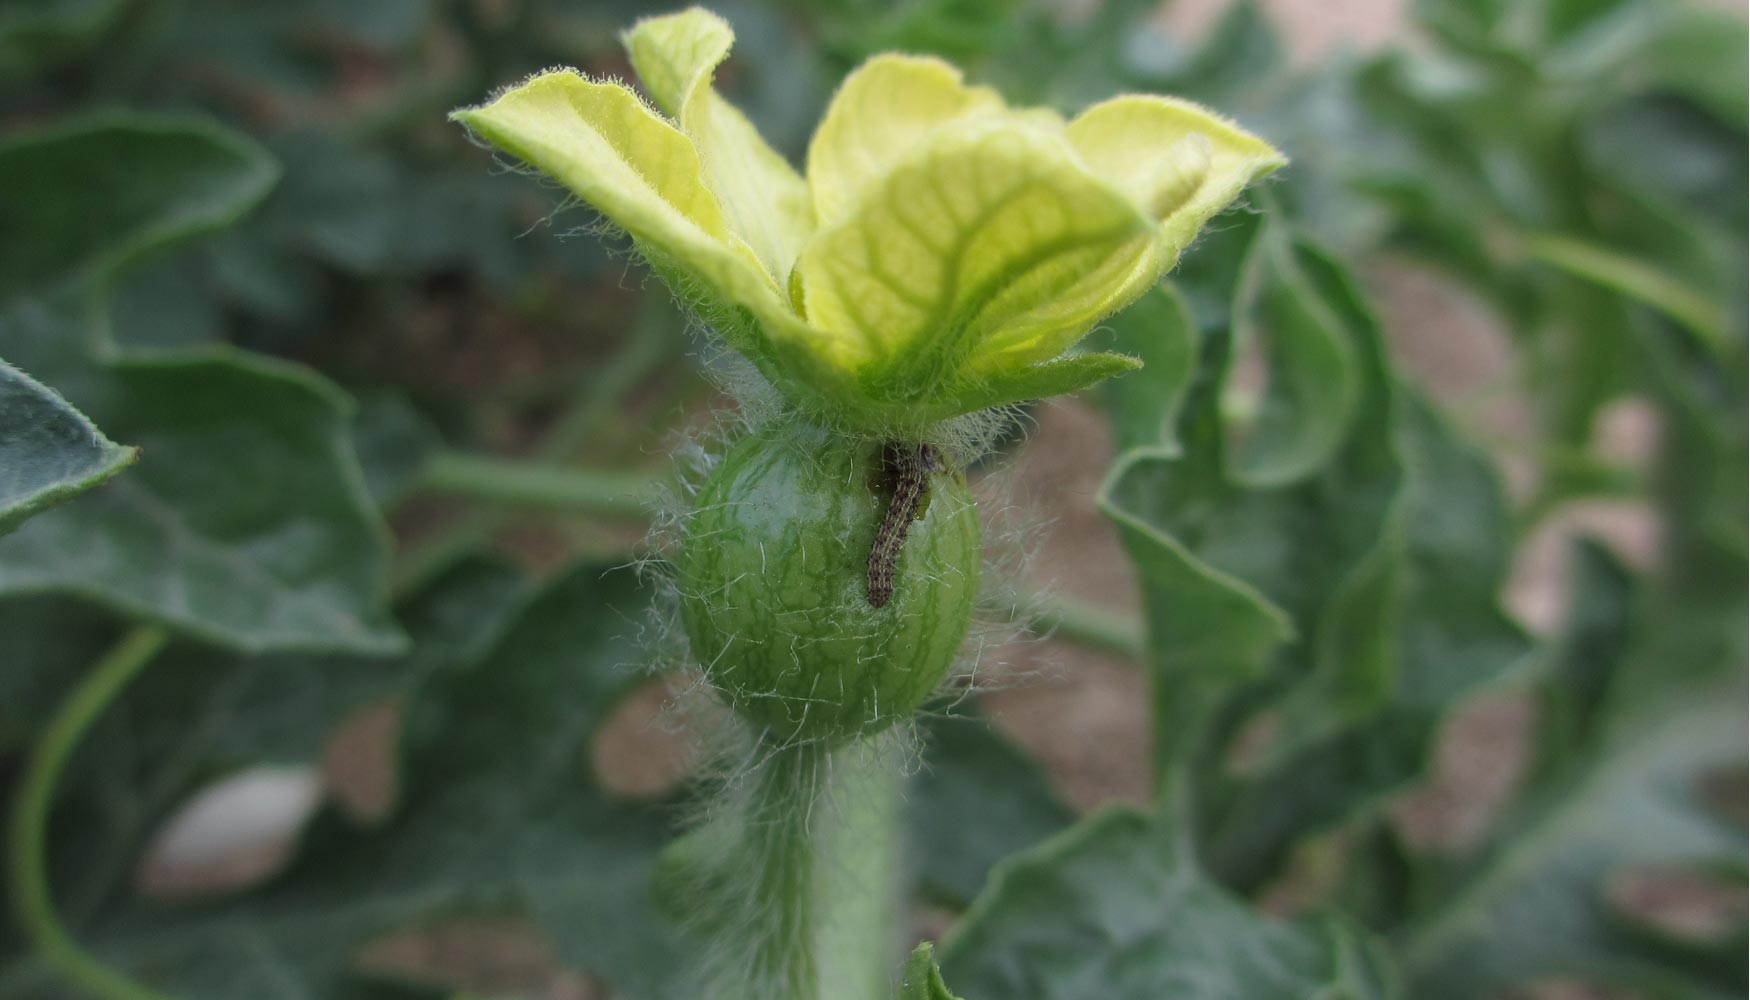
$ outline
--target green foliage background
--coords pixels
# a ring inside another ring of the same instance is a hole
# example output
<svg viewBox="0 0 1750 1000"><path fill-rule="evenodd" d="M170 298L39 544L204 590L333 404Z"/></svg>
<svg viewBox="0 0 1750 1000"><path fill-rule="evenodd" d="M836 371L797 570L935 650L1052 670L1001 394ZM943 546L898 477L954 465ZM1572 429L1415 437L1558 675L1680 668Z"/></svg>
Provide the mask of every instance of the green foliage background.
<svg viewBox="0 0 1750 1000"><path fill-rule="evenodd" d="M1030 759L961 706L926 725L928 751L906 799L913 898L953 918L935 956L913 955L903 996L994 998L1489 998L1557 977L1677 999L1744 994L1744 914L1698 932L1622 905L1624 880L1646 871L1741 887L1744 875L1746 32L1741 16L1674 0L1418 0L1415 44L1300 67L1257 5L1234 3L1196 45L1164 33L1154 4L1109 0L1073 17L1033 0L724 4L739 44L720 84L793 157L843 71L883 48L940 52L1016 99L1075 107L1120 90L1164 91L1211 103L1286 150L1295 165L1214 226L1167 285L1112 321L1101 337L1150 365L1098 393L1122 450L1099 497L1141 581L1144 621L1101 630L1065 610L1065 634L1130 648L1152 691L1157 801L1074 818ZM461 915L531 925L563 965L626 997L667 997L687 944L656 910L647 879L684 803L630 799L600 785L587 761L601 724L644 680L640 623L650 596L623 564L640 491L664 474L662 422L706 399L708 366L664 293L593 240L563 238L590 221L542 186L497 171L442 114L552 63L626 77L613 33L649 10L630 2L23 0L0 9L0 759L14 841L0 932L0 997L449 997L455 983L393 978L358 962L369 941ZM365 821L330 802L309 822L286 869L258 888L196 903L140 897L132 875L156 828L199 787L254 764L314 763L337 723L390 698L403 706L394 810ZM1515 385L1533 404L1523 432L1497 440L1405 378L1356 269L1393 258L1436 267L1485 304L1512 336ZM1457 857L1406 841L1388 809L1425 774L1444 721L1479 692L1520 691L1538 708L1528 773L1483 841ZM1660 527L1657 565L1633 569L1598 539L1572 546L1565 624L1535 635L1501 609L1501 587L1524 541L1575 504L1601 498L1649 504ZM60 737L47 721L75 688L108 670L123 684L45 787L32 779ZM1600 414L1626 399L1657 414L1654 460L1638 466L1600 443ZM1321 891L1292 922L1265 915L1257 903L1311 860ZM506 560L490 543L532 523L566 560ZM63 974L78 949L134 983ZM45 888L73 940L43 943ZM1242 400L1235 371L1261 357L1262 389ZM1530 487L1507 498L1506 465L1529 470ZM47 809L47 840L25 833Z"/></svg>

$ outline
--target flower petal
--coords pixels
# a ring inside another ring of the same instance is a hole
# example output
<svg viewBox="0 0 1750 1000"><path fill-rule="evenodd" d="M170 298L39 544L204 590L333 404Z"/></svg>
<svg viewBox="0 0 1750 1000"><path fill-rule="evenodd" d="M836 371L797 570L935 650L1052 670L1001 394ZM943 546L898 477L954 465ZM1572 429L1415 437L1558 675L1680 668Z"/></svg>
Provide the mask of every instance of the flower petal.
<svg viewBox="0 0 1750 1000"><path fill-rule="evenodd" d="M729 56L734 34L722 17L697 7L677 14L645 19L624 34L623 40L641 81L659 107L677 120L700 154L707 186L717 196L732 232L748 244L777 284L784 285L801 244L813 227L813 210L805 181L787 162L767 144L741 112L715 92L712 86L713 71Z"/></svg>
<svg viewBox="0 0 1750 1000"><path fill-rule="evenodd" d="M958 69L937 58L883 53L868 60L846 78L832 100L812 140L807 156L807 173L817 219L822 227L842 221L897 160L919 145L930 131L959 118L1004 109L1002 98L990 88L966 86Z"/></svg>
<svg viewBox="0 0 1750 1000"><path fill-rule="evenodd" d="M1090 168L1161 222L1163 237L1173 258L1188 245L1205 222L1232 202L1246 185L1286 164L1286 158L1271 146L1223 118L1191 102L1150 95L1124 95L1093 105L1070 122L1065 133Z"/></svg>
<svg viewBox="0 0 1750 1000"><path fill-rule="evenodd" d="M815 235L797 262L799 304L813 327L842 336L861 356L865 389L883 400L922 399L948 381L964 379L1000 352L1004 366L1025 365L1054 358L1099 318L1129 301L1160 274L1161 255L1153 222L1124 197L1088 172L1060 136L994 115L964 128L943 131L894 167L848 219Z"/></svg>
<svg viewBox="0 0 1750 1000"><path fill-rule="evenodd" d="M677 284L677 293L697 297L701 280L712 297L748 309L760 322L729 324L719 332L757 363L770 360L774 348L761 337L805 334L777 286L748 247L734 237L717 200L704 183L700 161L692 142L620 84L591 81L572 70L542 73L480 107L454 111L451 116L490 143L556 179L631 235L642 251Z"/></svg>

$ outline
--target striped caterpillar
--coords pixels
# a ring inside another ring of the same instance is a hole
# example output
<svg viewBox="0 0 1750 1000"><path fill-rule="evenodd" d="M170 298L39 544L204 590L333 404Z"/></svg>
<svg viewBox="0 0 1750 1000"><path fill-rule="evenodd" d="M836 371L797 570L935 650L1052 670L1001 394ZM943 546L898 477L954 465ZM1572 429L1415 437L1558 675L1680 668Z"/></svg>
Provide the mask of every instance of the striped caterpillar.
<svg viewBox="0 0 1750 1000"><path fill-rule="evenodd" d="M891 498L885 515L878 526L867 564L867 598L873 608L882 608L891 600L895 564L912 522L920 513L928 488L929 475L942 467L941 455L929 444L909 445L890 443L884 446L882 461L885 480L891 487Z"/></svg>

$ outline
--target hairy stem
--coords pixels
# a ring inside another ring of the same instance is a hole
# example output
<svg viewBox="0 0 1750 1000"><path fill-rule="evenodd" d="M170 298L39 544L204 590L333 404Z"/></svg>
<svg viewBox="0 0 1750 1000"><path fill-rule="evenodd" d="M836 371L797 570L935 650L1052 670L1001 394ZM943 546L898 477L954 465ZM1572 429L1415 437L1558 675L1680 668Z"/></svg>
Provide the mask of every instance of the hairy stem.
<svg viewBox="0 0 1750 1000"><path fill-rule="evenodd" d="M56 787L65 766L91 725L164 646L169 636L161 626L138 626L126 634L97 664L57 710L38 739L12 803L9 835L11 902L16 919L42 959L71 982L92 995L107 1000L165 1000L162 996L119 974L82 950L63 926L54 909L46 858L47 837Z"/></svg>
<svg viewBox="0 0 1750 1000"><path fill-rule="evenodd" d="M750 797L741 834L741 849L730 861L744 865L750 882L739 927L729 927L726 942L733 947L739 937L747 952L725 969L722 996L764 1000L886 1000L892 991L889 970L893 940L898 770L897 756L884 740L869 740L832 750L818 744L794 744L775 749L750 779Z"/></svg>
<svg viewBox="0 0 1750 1000"><path fill-rule="evenodd" d="M1035 631L1090 648L1124 657L1139 657L1143 651L1142 621L1134 614L1117 611L1064 595L1055 595L1040 602L1031 625Z"/></svg>

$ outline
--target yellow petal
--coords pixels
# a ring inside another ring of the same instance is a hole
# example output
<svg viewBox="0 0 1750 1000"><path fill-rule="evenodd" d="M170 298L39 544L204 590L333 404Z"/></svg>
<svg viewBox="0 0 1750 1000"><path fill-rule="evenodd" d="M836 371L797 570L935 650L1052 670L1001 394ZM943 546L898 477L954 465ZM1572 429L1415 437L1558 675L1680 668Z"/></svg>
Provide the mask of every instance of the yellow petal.
<svg viewBox="0 0 1750 1000"><path fill-rule="evenodd" d="M623 39L637 73L656 104L678 121L683 132L691 138L702 159L706 184L717 197L732 232L750 247L777 284L784 284L803 240L813 228L813 211L805 182L789 164L767 144L741 112L715 92L712 86L713 71L728 57L733 41L732 29L721 17L697 7L680 13L643 20L626 32Z"/></svg>
<svg viewBox="0 0 1750 1000"><path fill-rule="evenodd" d="M1227 120L1191 102L1150 95L1124 95L1094 105L1070 122L1065 133L1090 168L1160 222L1164 239L1172 259L1189 244L1206 221L1233 201L1247 184L1286 164L1286 159L1271 146Z"/></svg>
<svg viewBox="0 0 1750 1000"><path fill-rule="evenodd" d="M865 191L881 180L893 164L913 150L930 132L956 119L1004 108L1001 98L989 88L967 86L955 66L934 58L884 53L870 59L846 78L831 102L807 153L807 173L818 223L823 227L840 222L853 210Z"/></svg>
<svg viewBox="0 0 1750 1000"><path fill-rule="evenodd" d="M487 141L555 179L630 234L642 251L667 273L680 275L686 295L707 292L712 298L745 307L759 319L767 334L800 333L801 325L751 250L733 235L716 198L705 185L700 161L692 142L622 85L588 80L572 70L540 74L481 107L459 110L450 116ZM760 332L749 327L743 332L722 330L736 348L758 359L770 355L772 345L757 341Z"/></svg>
<svg viewBox="0 0 1750 1000"><path fill-rule="evenodd" d="M888 398L926 392L1001 350L1012 364L1052 359L1101 317L1125 303L1159 275L1160 258L1154 224L1127 199L1088 172L1061 137L993 115L941 133L892 168L851 217L815 235L797 262L801 303L811 326L846 338L862 356L868 388Z"/></svg>

